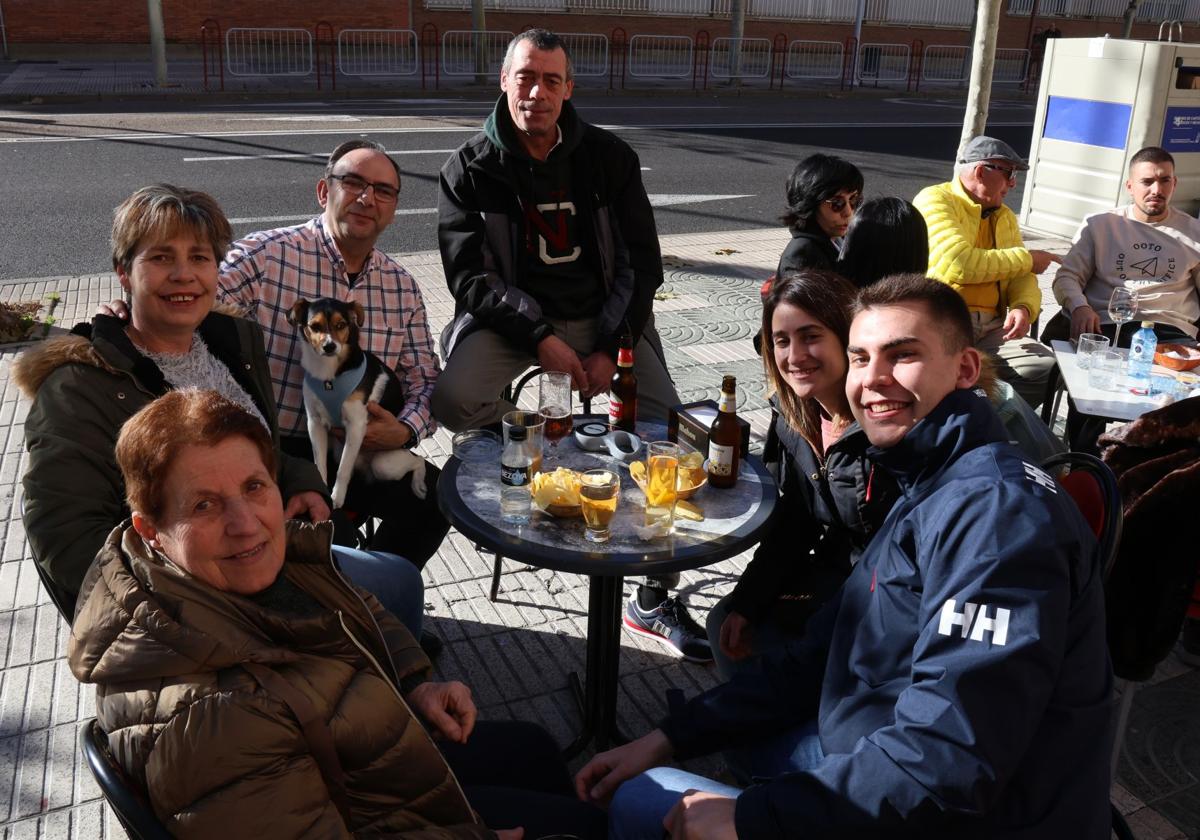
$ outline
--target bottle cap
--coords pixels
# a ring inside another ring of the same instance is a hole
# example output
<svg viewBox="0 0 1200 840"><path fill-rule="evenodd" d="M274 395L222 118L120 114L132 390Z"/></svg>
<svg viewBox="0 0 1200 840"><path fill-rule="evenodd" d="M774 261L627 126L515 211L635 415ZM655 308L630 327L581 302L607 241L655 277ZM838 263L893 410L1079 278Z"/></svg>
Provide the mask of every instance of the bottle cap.
<svg viewBox="0 0 1200 840"><path fill-rule="evenodd" d="M1153 328L1155 322L1151 321L1142 321L1140 325L1144 328Z"/></svg>
<svg viewBox="0 0 1200 840"><path fill-rule="evenodd" d="M526 440L527 436L527 428L523 426L512 426L509 430L509 440L512 442L518 442Z"/></svg>

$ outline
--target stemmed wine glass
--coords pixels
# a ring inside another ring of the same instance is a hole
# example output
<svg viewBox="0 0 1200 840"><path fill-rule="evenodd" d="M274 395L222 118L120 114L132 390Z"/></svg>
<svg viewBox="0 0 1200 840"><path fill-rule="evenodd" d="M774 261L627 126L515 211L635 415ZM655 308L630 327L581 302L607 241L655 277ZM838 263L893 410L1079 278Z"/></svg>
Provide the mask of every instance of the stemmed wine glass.
<svg viewBox="0 0 1200 840"><path fill-rule="evenodd" d="M1111 319L1117 326L1112 346L1115 350L1119 345L1120 331L1123 324L1133 319L1138 310L1138 291L1121 286L1113 289L1108 305L1108 313Z"/></svg>
<svg viewBox="0 0 1200 840"><path fill-rule="evenodd" d="M557 442L572 431L572 409L571 374L562 372L546 372L539 376L539 412L544 419L544 438L550 441L551 451L549 460L555 461Z"/></svg>

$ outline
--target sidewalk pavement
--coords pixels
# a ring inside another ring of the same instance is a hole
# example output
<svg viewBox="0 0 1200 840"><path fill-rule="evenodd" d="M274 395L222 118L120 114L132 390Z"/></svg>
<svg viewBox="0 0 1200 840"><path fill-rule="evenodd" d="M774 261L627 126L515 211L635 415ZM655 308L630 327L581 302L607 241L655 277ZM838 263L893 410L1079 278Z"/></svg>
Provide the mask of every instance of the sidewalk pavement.
<svg viewBox="0 0 1200 840"><path fill-rule="evenodd" d="M20 477L25 469L22 423L28 408L8 379L8 363L19 348L0 348L0 426L7 434L0 467L0 513L8 518L0 544L0 821L7 838L92 838L125 836L103 801L76 747L78 724L94 715L93 689L77 685L64 660L68 630L40 586L26 547L20 516ZM580 718L566 684L568 671L583 672L587 606L587 578L506 563L497 602L488 601L492 560L454 530L425 570L427 626L447 643L436 669L440 679L461 679L472 687L483 718L524 718L542 723L562 745L570 742ZM781 229L662 236L666 282L654 307L669 363L684 401L717 395L722 373L736 373L743 402L739 412L750 421L759 447L768 421L760 363L749 342L760 314L758 286L772 273L788 235ZM1113 794L1139 838L1179 839L1200 833L1197 704L1200 675L1171 656L1148 687L1138 690L1129 727L1126 753ZM680 686L689 697L717 683L712 668L682 662L648 641L622 633L618 716L621 730L636 736L648 731L665 712L665 689ZM58 320L65 325L90 317L96 305L119 294L113 274L8 281L0 285L0 300L38 300L57 290L62 296ZM745 555L683 574L682 591L698 620L733 586L749 557ZM446 290L437 251L397 255L419 281L433 329L439 330L452 315L453 301ZM450 452L450 435L442 429L421 447L424 455L440 465ZM693 772L721 775L724 771L718 757L684 763ZM1029 246L1064 252L1067 242L1030 240Z"/></svg>

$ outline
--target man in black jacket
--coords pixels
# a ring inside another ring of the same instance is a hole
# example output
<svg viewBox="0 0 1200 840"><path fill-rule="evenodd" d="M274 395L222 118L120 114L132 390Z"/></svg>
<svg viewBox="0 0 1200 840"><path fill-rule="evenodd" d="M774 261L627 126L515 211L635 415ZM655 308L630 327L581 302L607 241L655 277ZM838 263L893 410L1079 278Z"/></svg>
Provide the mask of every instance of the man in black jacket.
<svg viewBox="0 0 1200 840"><path fill-rule="evenodd" d="M573 88L571 64L560 37L538 28L522 33L509 44L500 78L502 93L482 132L460 146L441 169L439 201L439 244L448 285L456 301L455 317L441 337L446 364L431 398L436 420L454 431L497 423L514 406L500 397L503 388L531 364L571 374L574 387L584 399L606 392L616 368L617 351L623 334L633 337L639 420L666 421L669 408L679 402L652 319L653 295L662 282L661 257L652 209L642 183L637 154L611 133L582 122L569 101ZM625 617L627 626L655 638L691 660L712 659L704 633L665 592L674 581L660 580L641 588Z"/></svg>

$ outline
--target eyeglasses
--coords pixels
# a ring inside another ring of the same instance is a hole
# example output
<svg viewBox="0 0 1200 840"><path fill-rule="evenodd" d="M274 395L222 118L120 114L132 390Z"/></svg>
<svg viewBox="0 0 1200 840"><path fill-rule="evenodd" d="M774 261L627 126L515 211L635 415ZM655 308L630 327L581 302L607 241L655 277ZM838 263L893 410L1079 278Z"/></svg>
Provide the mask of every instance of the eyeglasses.
<svg viewBox="0 0 1200 840"><path fill-rule="evenodd" d="M827 204L833 212L839 213L843 211L848 203L852 210L857 210L863 202L863 196L859 193L854 193L847 199L840 196L834 196L830 198L824 199L822 203Z"/></svg>
<svg viewBox="0 0 1200 840"><path fill-rule="evenodd" d="M1016 169L990 163L982 163L981 165L985 168L1002 173L1008 181L1015 181L1016 177Z"/></svg>
<svg viewBox="0 0 1200 840"><path fill-rule="evenodd" d="M347 190L357 197L365 194L368 189L373 189L377 200L390 203L398 200L399 188L382 182L370 182L352 173L342 175L330 174L328 178L341 182Z"/></svg>

